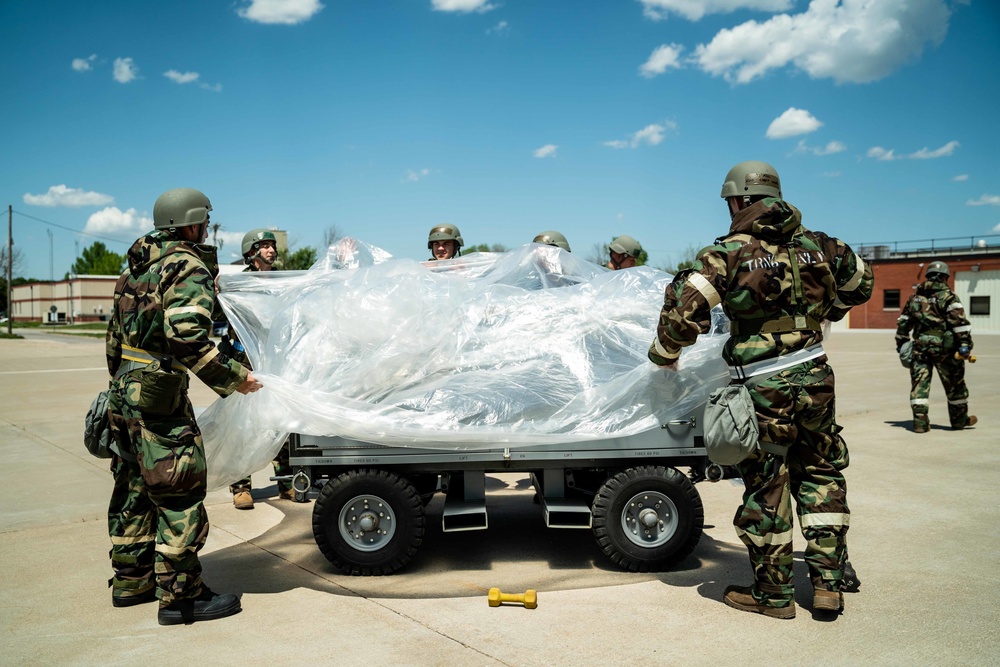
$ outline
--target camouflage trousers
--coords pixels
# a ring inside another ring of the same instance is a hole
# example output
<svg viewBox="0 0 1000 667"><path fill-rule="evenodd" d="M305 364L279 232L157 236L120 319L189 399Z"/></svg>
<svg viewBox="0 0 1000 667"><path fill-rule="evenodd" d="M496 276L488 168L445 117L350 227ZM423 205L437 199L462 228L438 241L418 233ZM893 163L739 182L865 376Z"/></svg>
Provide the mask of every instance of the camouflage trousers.
<svg viewBox="0 0 1000 667"><path fill-rule="evenodd" d="M968 423L968 391L965 381L965 362L954 358L953 353L938 355L915 352L910 369L911 381L910 403L913 415L914 427L929 428L929 396L933 370L937 369L943 385L948 405L950 423L953 428L964 428Z"/></svg>
<svg viewBox="0 0 1000 667"><path fill-rule="evenodd" d="M123 451L134 454L136 462L115 456L111 463L114 485L108 512L108 528L112 546L110 554L114 575L109 583L114 597L129 597L145 593L155 585L162 606L177 600L196 597L202 593L201 566L197 553L205 543L210 527L203 503L206 493L206 463L203 445L190 402L183 396L179 407L167 416L153 416L136 408L139 383L127 375L113 383L109 398L113 436Z"/></svg>
<svg viewBox="0 0 1000 667"><path fill-rule="evenodd" d="M274 471L276 477L291 475L293 471L289 461L289 444L287 440L282 446L272 463ZM241 491L250 491L252 487L250 478L246 477L230 485L230 493L235 494ZM292 489L292 485L290 481L282 481L278 480L277 484L279 491L288 491Z"/></svg>
<svg viewBox="0 0 1000 667"><path fill-rule="evenodd" d="M779 607L787 606L793 599L793 529L792 502L794 498L799 526L806 541L804 556L814 589L840 591L847 554L846 536L850 517L846 499L846 482L841 472L849 463L847 448L835 419L834 375L823 356L819 361L811 361L780 372L752 386L750 392L757 412L761 441L787 447L787 455L780 456L759 450L738 466L745 485L743 501L733 520L738 535L747 548L754 575L753 596L761 603Z"/></svg>

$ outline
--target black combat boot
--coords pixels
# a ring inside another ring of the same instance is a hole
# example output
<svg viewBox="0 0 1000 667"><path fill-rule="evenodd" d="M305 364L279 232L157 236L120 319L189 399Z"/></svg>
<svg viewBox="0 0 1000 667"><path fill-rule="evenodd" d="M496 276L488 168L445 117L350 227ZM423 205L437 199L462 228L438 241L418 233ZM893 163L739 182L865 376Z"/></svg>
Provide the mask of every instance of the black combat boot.
<svg viewBox="0 0 1000 667"><path fill-rule="evenodd" d="M161 606L158 612L158 624L163 625L187 624L199 621L218 619L233 615L241 611L241 604L239 598L232 594L217 594L211 591L207 586L203 586L202 592L197 598L176 600L166 606Z"/></svg>

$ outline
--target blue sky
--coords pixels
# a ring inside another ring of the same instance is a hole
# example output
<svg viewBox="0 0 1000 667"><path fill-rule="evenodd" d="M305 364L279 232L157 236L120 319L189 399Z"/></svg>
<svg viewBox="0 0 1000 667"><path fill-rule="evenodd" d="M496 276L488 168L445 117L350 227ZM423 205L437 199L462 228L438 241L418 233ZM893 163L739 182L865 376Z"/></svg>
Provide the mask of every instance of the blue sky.
<svg viewBox="0 0 1000 667"><path fill-rule="evenodd" d="M60 279L80 250L99 238L118 253L151 227L152 205L162 190L194 186L210 196L225 242L219 258L229 262L245 230L267 225L288 230L293 246L318 245L330 225L401 257L425 259L427 230L442 221L458 224L467 243L520 245L544 230L559 229L584 256L620 232L637 237L656 266L674 262L689 247L703 247L728 228L728 214L719 194L725 172L738 161L760 158L778 167L786 199L803 211L805 224L854 244L960 236L999 245L1000 197L1000 6L985 0L506 0L178 0L162 3L7 0L0 7L6 37L0 43L3 130L0 204L14 206L14 241L23 256L20 274L43 279L52 271Z"/></svg>

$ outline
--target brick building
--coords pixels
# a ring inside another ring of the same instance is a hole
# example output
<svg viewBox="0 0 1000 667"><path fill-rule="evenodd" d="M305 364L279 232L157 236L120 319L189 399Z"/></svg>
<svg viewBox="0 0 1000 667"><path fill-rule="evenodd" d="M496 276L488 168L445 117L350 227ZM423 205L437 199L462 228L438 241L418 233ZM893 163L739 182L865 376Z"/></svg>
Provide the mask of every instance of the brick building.
<svg viewBox="0 0 1000 667"><path fill-rule="evenodd" d="M916 285L923 281L927 265L934 261L942 261L948 264L952 275L949 284L961 301L973 328L973 335L978 331L1000 331L1000 247L987 245L984 240L966 246L935 247L935 242L928 248L906 250L887 245L858 246L857 251L871 264L875 278L874 293L869 302L851 310L849 328L894 329L902 307L913 292Z"/></svg>

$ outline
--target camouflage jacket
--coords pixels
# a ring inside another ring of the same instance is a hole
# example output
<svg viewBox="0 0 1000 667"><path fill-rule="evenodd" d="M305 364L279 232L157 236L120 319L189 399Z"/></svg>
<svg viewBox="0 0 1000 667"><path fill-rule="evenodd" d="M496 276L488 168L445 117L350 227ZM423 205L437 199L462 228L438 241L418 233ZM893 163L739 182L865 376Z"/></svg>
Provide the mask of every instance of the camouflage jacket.
<svg viewBox="0 0 1000 667"><path fill-rule="evenodd" d="M211 316L215 302L214 279L218 272L215 248L177 239L164 231L156 230L136 241L127 253L128 267L116 283L115 304L106 337L106 352L109 371L114 376L122 362L122 344L141 349L153 355L169 355L221 396L229 395L246 379L248 372L238 363L218 351L210 338L212 323Z"/></svg>
<svg viewBox="0 0 1000 667"><path fill-rule="evenodd" d="M700 252L693 268L679 272L667 289L657 328L657 336L648 353L650 360L659 365L672 365L679 357L681 348L694 343L698 335L709 331L711 307L720 304L735 327L722 353L729 366L744 365L798 351L823 340L819 322L842 319L851 307L869 300L874 284L872 269L841 240L802 227L800 211L778 198L766 198L744 209L734 217L728 234ZM767 333L759 331L764 324L794 322L798 315L796 326L781 326L779 332ZM798 291L792 278L796 267L800 277ZM794 251L795 264L791 263L790 249Z"/></svg>
<svg viewBox="0 0 1000 667"><path fill-rule="evenodd" d="M961 302L948 286L947 282L927 280L918 286L914 294L907 300L897 321L896 342L897 349L913 336L915 350L936 354L946 354L965 344L972 349L971 327Z"/></svg>

